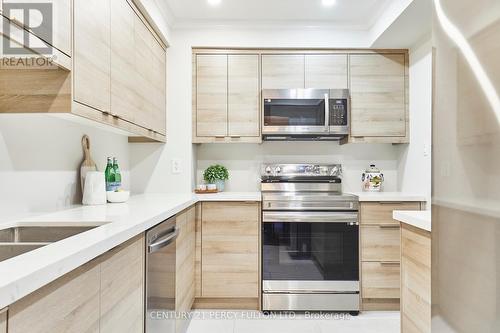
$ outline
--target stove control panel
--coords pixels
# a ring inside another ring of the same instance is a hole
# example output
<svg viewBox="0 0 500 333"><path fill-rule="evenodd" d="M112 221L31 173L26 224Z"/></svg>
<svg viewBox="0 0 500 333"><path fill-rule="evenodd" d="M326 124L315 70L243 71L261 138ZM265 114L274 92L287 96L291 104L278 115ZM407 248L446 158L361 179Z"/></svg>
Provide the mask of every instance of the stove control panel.
<svg viewBox="0 0 500 333"><path fill-rule="evenodd" d="M306 177L329 177L342 178L342 166L339 164L328 164L323 165L313 164L263 164L261 170L261 176L290 177L297 177L301 176Z"/></svg>

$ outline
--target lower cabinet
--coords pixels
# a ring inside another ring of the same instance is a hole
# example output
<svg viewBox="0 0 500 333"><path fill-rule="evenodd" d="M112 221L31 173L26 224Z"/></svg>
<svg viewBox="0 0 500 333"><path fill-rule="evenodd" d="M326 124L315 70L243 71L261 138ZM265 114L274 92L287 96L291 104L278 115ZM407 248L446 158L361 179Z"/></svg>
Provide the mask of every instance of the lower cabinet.
<svg viewBox="0 0 500 333"><path fill-rule="evenodd" d="M421 210L421 202L394 202L390 203L382 202L362 202L360 206L360 230L361 286L362 310L400 310L400 276L401 254L400 224L392 218L392 211L397 210Z"/></svg>
<svg viewBox="0 0 500 333"><path fill-rule="evenodd" d="M176 332L185 332L189 324L189 320L183 315L188 313L191 309L195 298L195 226L196 210L194 206L176 215L176 226L178 230L178 236L176 242L176 289L175 308L178 315L176 321Z"/></svg>
<svg viewBox="0 0 500 333"><path fill-rule="evenodd" d="M401 333L431 333L431 233L403 223L401 231L402 252L401 259Z"/></svg>
<svg viewBox="0 0 500 333"><path fill-rule="evenodd" d="M7 313L8 309L6 308L0 310L0 333L7 333Z"/></svg>
<svg viewBox="0 0 500 333"><path fill-rule="evenodd" d="M249 308L257 309L259 296L259 236L260 206L258 202L203 202L201 206L201 296L196 302L198 307Z"/></svg>
<svg viewBox="0 0 500 333"><path fill-rule="evenodd" d="M9 306L8 333L76 332L143 332L144 302L144 236L139 236L65 275ZM2 322L0 314L0 327Z"/></svg>
<svg viewBox="0 0 500 333"><path fill-rule="evenodd" d="M100 312L100 266L97 259L67 274L9 306L8 333L47 333L70 332L74 333L85 332L99 332Z"/></svg>
<svg viewBox="0 0 500 333"><path fill-rule="evenodd" d="M144 237L140 237L140 239L132 240L121 245L102 256L100 287L100 333L109 332L142 332L144 327L144 251L145 247L144 242Z"/></svg>

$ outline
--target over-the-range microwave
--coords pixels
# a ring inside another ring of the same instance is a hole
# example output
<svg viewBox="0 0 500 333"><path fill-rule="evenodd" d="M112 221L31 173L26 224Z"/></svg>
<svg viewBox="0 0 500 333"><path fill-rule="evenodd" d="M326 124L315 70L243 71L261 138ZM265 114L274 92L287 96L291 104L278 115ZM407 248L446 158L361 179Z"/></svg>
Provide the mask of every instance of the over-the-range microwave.
<svg viewBox="0 0 500 333"><path fill-rule="evenodd" d="M349 89L263 89L262 123L263 140L340 140L349 134L350 98Z"/></svg>

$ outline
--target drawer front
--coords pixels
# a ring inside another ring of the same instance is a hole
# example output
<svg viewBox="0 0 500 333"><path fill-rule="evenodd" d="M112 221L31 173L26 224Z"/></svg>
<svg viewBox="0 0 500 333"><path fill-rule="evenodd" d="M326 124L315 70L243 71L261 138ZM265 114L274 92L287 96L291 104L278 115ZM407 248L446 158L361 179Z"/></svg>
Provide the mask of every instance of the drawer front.
<svg viewBox="0 0 500 333"><path fill-rule="evenodd" d="M376 225L395 224L399 224L399 222L393 219L392 215L394 210L420 210L420 202L406 202L392 203L370 202L365 202L361 204L360 215L360 221L362 225Z"/></svg>
<svg viewBox="0 0 500 333"><path fill-rule="evenodd" d="M362 298L400 298L400 263L395 263L367 262L362 262Z"/></svg>
<svg viewBox="0 0 500 333"><path fill-rule="evenodd" d="M400 229L398 225L393 225L389 226L361 226L361 261L375 261L400 262Z"/></svg>

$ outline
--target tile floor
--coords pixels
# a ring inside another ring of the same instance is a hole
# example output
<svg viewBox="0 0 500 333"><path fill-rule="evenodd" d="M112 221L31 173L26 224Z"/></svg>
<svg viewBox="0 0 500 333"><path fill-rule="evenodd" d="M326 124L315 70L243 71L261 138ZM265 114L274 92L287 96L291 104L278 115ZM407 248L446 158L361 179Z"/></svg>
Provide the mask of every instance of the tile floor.
<svg viewBox="0 0 500 333"><path fill-rule="evenodd" d="M260 312L248 311L214 311L205 310L193 312L192 320L188 329L187 333L306 333L400 333L400 323L399 312L377 312L363 313L356 317L353 317L346 314L325 314L329 318L313 318L304 314L298 314L288 318L276 313L275 317L263 317Z"/></svg>

